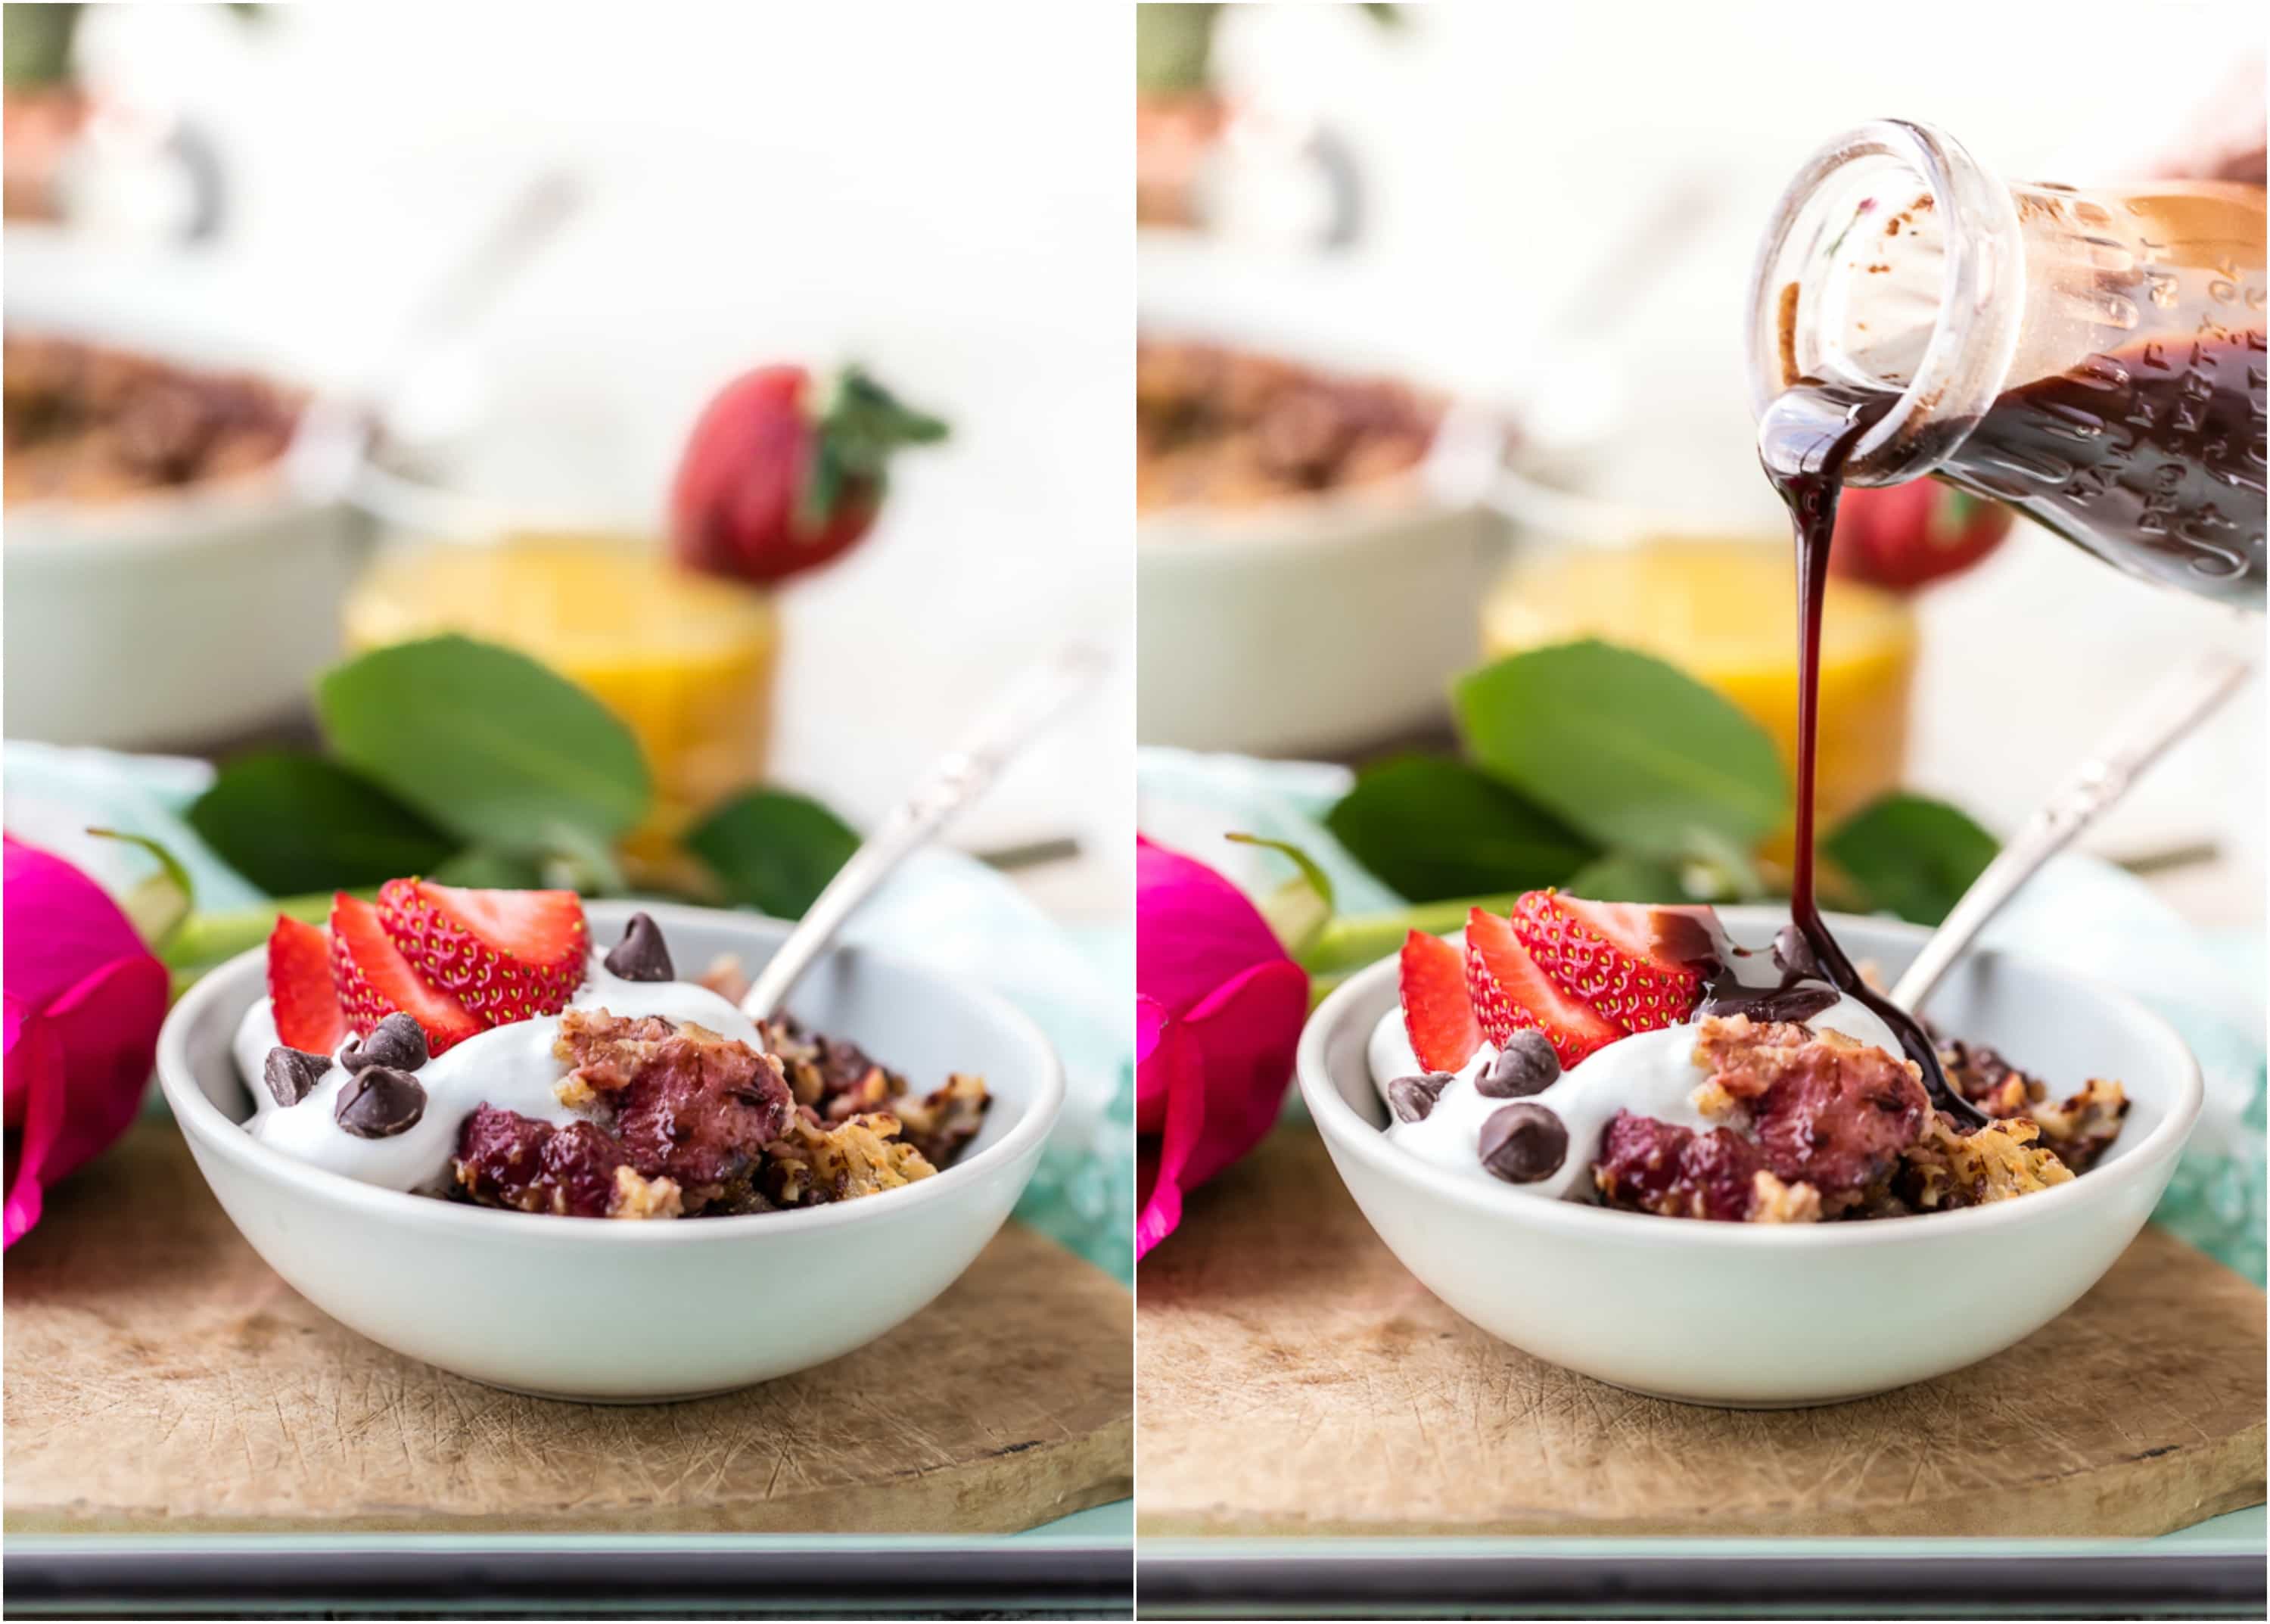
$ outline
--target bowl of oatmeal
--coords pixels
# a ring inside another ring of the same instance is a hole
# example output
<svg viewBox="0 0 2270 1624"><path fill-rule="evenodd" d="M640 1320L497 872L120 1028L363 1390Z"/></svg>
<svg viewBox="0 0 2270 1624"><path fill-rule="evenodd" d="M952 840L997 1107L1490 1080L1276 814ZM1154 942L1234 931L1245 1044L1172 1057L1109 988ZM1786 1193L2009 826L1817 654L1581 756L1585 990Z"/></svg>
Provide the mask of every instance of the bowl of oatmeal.
<svg viewBox="0 0 2270 1624"><path fill-rule="evenodd" d="M118 259L37 234L20 242L11 232L6 252L4 654L10 737L126 749L197 749L226 745L299 716L311 678L338 654L338 604L367 552L370 526L345 500L341 478L310 479L310 459L298 454L311 398L343 371L330 337L292 332L271 290L228 263L180 256Z"/></svg>
<svg viewBox="0 0 2270 1624"><path fill-rule="evenodd" d="M495 1386L590 1401L646 1402L731 1390L835 1359L903 1323L953 1281L990 1239L1028 1181L1063 1099L1062 1072L1044 1035L1005 1000L977 985L859 949L840 949L812 970L779 1021L751 1023L733 1000L790 927L757 916L680 906L591 902L545 916L535 901L567 894L464 892L405 879L370 901L342 897L327 928L279 923L277 939L208 974L173 1010L159 1039L159 1082L203 1175L241 1234L288 1283L342 1323L398 1352Z"/></svg>
<svg viewBox="0 0 2270 1624"><path fill-rule="evenodd" d="M1274 754L1339 752L1412 731L1441 714L1449 678L1472 663L1479 643L1472 608L1487 584L1494 523L1479 501L1445 496L1428 463L1450 403L1447 396L1382 366L1302 345L1224 339L1199 329L1160 323L1139 333L1137 370L1137 564L1141 614L1138 734L1146 743Z"/></svg>
<svg viewBox="0 0 2270 1624"><path fill-rule="evenodd" d="M2024 1339L2079 1298L2109 1269L2149 1216L2198 1118L2203 1092L2196 1064L2174 1030L2128 996L2017 954L1974 953L1943 983L1926 1011L1954 1101L1937 1094L1865 1003L1779 963L1786 914L1762 907L1717 910L1718 948L1695 938L1693 954L1640 929L1647 913L1531 894L1507 920L1480 916L1460 938L1413 938L1402 956L1354 975L1315 1012L1299 1047L1300 1088L1343 1180L1382 1240L1426 1287L1477 1325L1524 1351L1618 1386L1692 1403L1761 1408L1839 1402L1955 1371ZM1838 919L1834 932L1856 960L1894 980L1928 934L1895 921ZM1428 986L1479 988L1474 1013ZM1761 974L1724 974L1727 955Z"/></svg>

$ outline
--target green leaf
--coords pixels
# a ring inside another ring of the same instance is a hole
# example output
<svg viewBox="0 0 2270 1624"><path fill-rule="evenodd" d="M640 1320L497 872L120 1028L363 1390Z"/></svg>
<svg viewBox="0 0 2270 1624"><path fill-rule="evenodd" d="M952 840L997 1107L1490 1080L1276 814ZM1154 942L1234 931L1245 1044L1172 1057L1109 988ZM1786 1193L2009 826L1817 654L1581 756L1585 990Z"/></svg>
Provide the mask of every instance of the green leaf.
<svg viewBox="0 0 2270 1624"><path fill-rule="evenodd" d="M1823 841L1822 851L1861 889L1870 905L1915 923L1936 926L1998 853L1995 838L1956 808L1927 797L1895 791L1873 801L1848 818Z"/></svg>
<svg viewBox="0 0 2270 1624"><path fill-rule="evenodd" d="M188 822L220 857L261 889L277 896L371 886L395 877L427 872L449 857L460 842L361 775L320 757L278 751L241 758L229 764L188 812Z"/></svg>
<svg viewBox="0 0 2270 1624"><path fill-rule="evenodd" d="M855 364L842 368L832 383L817 428L812 474L801 506L801 518L816 529L835 517L839 502L855 481L864 483L871 499L879 501L887 486L887 468L893 454L902 446L934 444L947 439L950 426L942 419L908 406Z"/></svg>
<svg viewBox="0 0 2270 1624"><path fill-rule="evenodd" d="M1205 89L1209 82L1211 50L1220 5L1208 4L1149 4L1135 7L1135 63L1139 92L1156 95L1183 94Z"/></svg>
<svg viewBox="0 0 2270 1624"><path fill-rule="evenodd" d="M138 848L153 856L159 864L162 879L189 903L193 904L195 891L193 880L185 865L167 846L153 838L130 832L100 827L90 827L85 833L96 837L115 841Z"/></svg>
<svg viewBox="0 0 2270 1624"><path fill-rule="evenodd" d="M652 794L649 772L631 732L590 695L525 655L452 634L376 649L332 669L317 684L317 708L337 754L460 840L506 856L599 853L645 817Z"/></svg>
<svg viewBox="0 0 2270 1624"><path fill-rule="evenodd" d="M427 878L445 885L476 889L547 889L544 865L530 858L472 848L459 852L425 872Z"/></svg>
<svg viewBox="0 0 2270 1624"><path fill-rule="evenodd" d="M1459 679L1453 696L1462 736L1475 761L1606 848L1674 862L1699 850L1747 849L1781 825L1791 807L1789 782L1769 736L1732 704L1665 661L1590 639L1533 650L1501 659Z"/></svg>
<svg viewBox="0 0 2270 1624"><path fill-rule="evenodd" d="M756 790L724 802L686 837L685 845L709 867L732 901L783 919L798 919L858 845L858 836L830 811L812 799L786 791Z"/></svg>
<svg viewBox="0 0 2270 1624"><path fill-rule="evenodd" d="M1325 817L1326 826L1356 861L1409 901L1426 901L1487 894L1515 893L1566 882L1569 875L1599 855L1599 848L1507 783L1465 764L1443 758L1412 756L1390 760L1367 771Z"/></svg>
<svg viewBox="0 0 2270 1624"><path fill-rule="evenodd" d="M120 902L121 908L147 945L156 953L175 934L194 908L195 895L192 877L176 856L161 842L145 835L104 827L88 827L88 834L135 846L154 856L159 865L159 872L143 879Z"/></svg>
<svg viewBox="0 0 2270 1624"><path fill-rule="evenodd" d="M1589 864L1568 880L1564 888L1569 894L1591 901L1615 902L1684 902L1691 900L1679 866L1656 859L1621 854L1612 854Z"/></svg>
<svg viewBox="0 0 2270 1624"><path fill-rule="evenodd" d="M1336 906L1334 889L1329 877L1312 857L1296 844L1241 832L1231 832L1224 837L1234 842L1273 849L1288 857L1299 870L1301 878L1323 902L1328 912Z"/></svg>
<svg viewBox="0 0 2270 1624"><path fill-rule="evenodd" d="M1332 879L1307 852L1295 844L1245 833L1232 832L1224 837L1234 842L1272 849L1289 858L1299 871L1267 895L1256 900L1258 909L1288 954L1296 958L1330 923L1337 908Z"/></svg>

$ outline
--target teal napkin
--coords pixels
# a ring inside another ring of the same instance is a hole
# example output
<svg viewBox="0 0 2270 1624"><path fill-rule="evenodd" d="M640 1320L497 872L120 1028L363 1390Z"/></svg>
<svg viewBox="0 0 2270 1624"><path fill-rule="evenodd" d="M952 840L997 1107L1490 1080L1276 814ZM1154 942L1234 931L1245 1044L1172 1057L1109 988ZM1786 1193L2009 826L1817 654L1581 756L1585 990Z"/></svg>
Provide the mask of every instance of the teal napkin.
<svg viewBox="0 0 2270 1624"><path fill-rule="evenodd" d="M2207 935L2190 926L2136 877L2100 860L2069 853L2052 860L1984 934L1981 941L2123 985L2177 1027L2203 1069L2207 1097L2200 1123L2155 1218L2157 1222L2260 1284L2265 1279L2265 946L2260 933ZM1313 856L1332 879L1343 912L1384 911L1401 906L1401 899L1354 863L1324 826L1321 818L1354 781L1345 768L1155 749L1138 752L1138 825L1150 838L1204 860L1256 896L1266 894L1292 873L1281 855L1221 839L1232 830L1294 842Z"/></svg>
<svg viewBox="0 0 2270 1624"><path fill-rule="evenodd" d="M1065 1110L1016 1213L1080 1256L1131 1283L1133 1273L1133 1175L1132 927L1071 933L1047 917L1004 875L961 853L933 847L908 862L846 928L844 938L986 983L1018 1005L1050 1034L1068 1077ZM220 909L256 905L264 894L219 860L185 822L182 812L212 778L204 762L8 741L4 749L4 826L19 839L56 852L120 895L155 870L154 859L134 847L87 834L90 826L111 828L160 841L189 871L199 907Z"/></svg>

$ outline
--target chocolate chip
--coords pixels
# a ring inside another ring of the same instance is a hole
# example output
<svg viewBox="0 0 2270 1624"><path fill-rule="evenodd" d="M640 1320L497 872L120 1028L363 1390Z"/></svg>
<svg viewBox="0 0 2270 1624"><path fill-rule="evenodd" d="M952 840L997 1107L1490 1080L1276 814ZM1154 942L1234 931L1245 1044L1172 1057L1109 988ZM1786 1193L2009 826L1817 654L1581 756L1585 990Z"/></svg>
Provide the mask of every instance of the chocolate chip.
<svg viewBox="0 0 2270 1624"><path fill-rule="evenodd" d="M315 1086L332 1064L329 1057L280 1046L271 1049L263 1064L263 1081L279 1105L288 1108L300 1102Z"/></svg>
<svg viewBox="0 0 2270 1624"><path fill-rule="evenodd" d="M1533 1029L1521 1029L1510 1034L1505 1045L1477 1077L1477 1092L1489 1098L1518 1098L1539 1093L1558 1079L1562 1067L1548 1039Z"/></svg>
<svg viewBox="0 0 2270 1624"><path fill-rule="evenodd" d="M1487 1170L1497 1178L1517 1183L1538 1182L1559 1170L1566 1160L1569 1140L1567 1130L1560 1117L1547 1108L1533 1103L1520 1103L1498 1109L1484 1123L1480 1140L1480 1161Z"/></svg>
<svg viewBox="0 0 2270 1624"><path fill-rule="evenodd" d="M620 941L603 960L605 968L618 978L631 982L657 983L675 980L673 964L661 932L649 916L642 911L632 916Z"/></svg>
<svg viewBox="0 0 2270 1624"><path fill-rule="evenodd" d="M382 1065L372 1065L360 1072L342 1093L334 1115L344 1131L364 1138L382 1138L404 1132L421 1119L427 1097L422 1086L409 1072Z"/></svg>
<svg viewBox="0 0 2270 1624"><path fill-rule="evenodd" d="M1452 1074L1440 1072L1394 1079L1387 1086L1386 1094L1394 1115L1402 1122L1423 1121L1430 1113L1443 1091L1453 1079Z"/></svg>
<svg viewBox="0 0 2270 1624"><path fill-rule="evenodd" d="M340 1056L340 1064L352 1074L371 1066L381 1065L413 1072L429 1059L427 1039L416 1018L399 1011L386 1015L367 1037L352 1040Z"/></svg>

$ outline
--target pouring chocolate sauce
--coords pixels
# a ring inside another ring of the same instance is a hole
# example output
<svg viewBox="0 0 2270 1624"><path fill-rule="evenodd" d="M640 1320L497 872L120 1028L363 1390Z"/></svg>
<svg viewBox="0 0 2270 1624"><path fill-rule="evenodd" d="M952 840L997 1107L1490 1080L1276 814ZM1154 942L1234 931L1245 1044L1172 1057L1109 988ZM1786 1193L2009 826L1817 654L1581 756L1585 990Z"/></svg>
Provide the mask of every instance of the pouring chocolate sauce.
<svg viewBox="0 0 2270 1624"><path fill-rule="evenodd" d="M1930 1041L1914 1020L1864 985L1823 922L1815 897L1814 805L1821 625L1837 500L1844 484L1888 485L1929 474L2009 504L2124 572L2243 609L2261 610L2265 590L2265 195L2259 185L2172 182L2092 190L1998 181L1941 131L1886 121L1861 127L1823 147L1783 197L1754 272L1750 343L1761 463L1792 513L1800 618L1796 840L1791 927L1776 948L1784 990L1794 987L1801 962L1874 1011L1898 1036L1940 1108L1975 1125L1984 1119L1947 1081Z"/></svg>
<svg viewBox="0 0 2270 1624"><path fill-rule="evenodd" d="M1819 659L1829 551L1846 463L1853 449L1889 409L1892 397L1807 382L1789 389L1770 406L1760 424L1761 458L1770 481L1791 509L1795 538L1799 617L1796 826L1792 889L1792 926L1776 941L1774 956L1787 997L1800 977L1825 980L1873 1011L1897 1037L1939 1108L1973 1127L1988 1120L1946 1077L1933 1044L1915 1019L1867 986L1829 931L1817 904L1814 818Z"/></svg>

